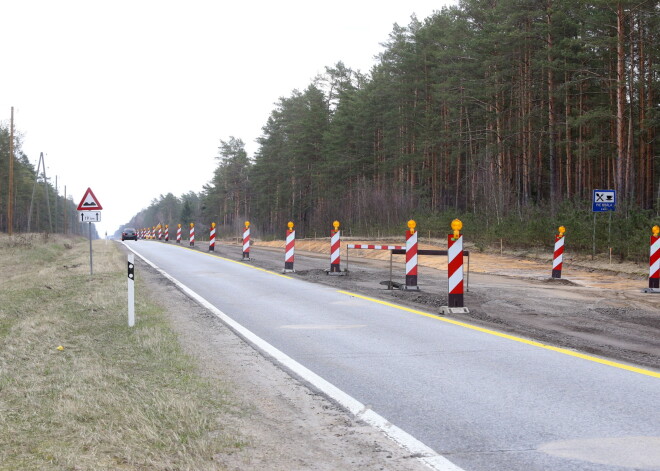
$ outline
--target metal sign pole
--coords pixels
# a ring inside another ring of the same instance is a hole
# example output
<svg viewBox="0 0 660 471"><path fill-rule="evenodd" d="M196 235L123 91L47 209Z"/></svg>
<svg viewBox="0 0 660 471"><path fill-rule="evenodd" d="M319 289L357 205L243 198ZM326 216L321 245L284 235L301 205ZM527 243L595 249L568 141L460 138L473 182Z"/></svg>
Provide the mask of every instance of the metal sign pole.
<svg viewBox="0 0 660 471"><path fill-rule="evenodd" d="M92 242L92 231L91 227L92 223L90 221L89 224L89 240L90 260L90 276L94 275L93 274L93 261Z"/></svg>

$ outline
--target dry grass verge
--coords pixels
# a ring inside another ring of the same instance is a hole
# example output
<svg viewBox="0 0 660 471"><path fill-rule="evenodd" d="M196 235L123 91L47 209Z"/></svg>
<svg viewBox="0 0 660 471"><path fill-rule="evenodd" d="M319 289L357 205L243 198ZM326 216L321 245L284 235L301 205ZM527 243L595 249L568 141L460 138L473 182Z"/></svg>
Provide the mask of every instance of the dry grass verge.
<svg viewBox="0 0 660 471"><path fill-rule="evenodd" d="M0 236L0 268L3 274L0 284L0 406L0 470L108 470L129 469L150 470L223 469L213 459L214 455L234 451L243 446L239 435L223 427L221 415L241 413L228 399L221 385L211 384L198 373L196 363L182 351L157 302L140 296L137 302L138 323L131 329L127 328L126 297L126 260L114 244L94 241L94 276L89 275L88 242L84 239L65 239L57 236L23 235L18 237ZM138 277L136 290L141 289Z"/></svg>

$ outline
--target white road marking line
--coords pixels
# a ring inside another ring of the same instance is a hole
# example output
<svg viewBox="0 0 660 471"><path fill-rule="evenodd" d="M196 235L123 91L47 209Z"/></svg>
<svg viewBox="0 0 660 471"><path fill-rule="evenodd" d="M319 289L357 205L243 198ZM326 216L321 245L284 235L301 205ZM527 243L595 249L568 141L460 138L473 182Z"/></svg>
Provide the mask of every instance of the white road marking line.
<svg viewBox="0 0 660 471"><path fill-rule="evenodd" d="M403 448L407 450L421 462L434 471L465 471L429 447L367 407L323 378L305 367L252 332L235 321L204 298L160 268L155 264L125 244L127 248L136 254L145 262L174 284L186 294L215 315L246 341L273 358L277 361L347 409L357 417L383 433Z"/></svg>

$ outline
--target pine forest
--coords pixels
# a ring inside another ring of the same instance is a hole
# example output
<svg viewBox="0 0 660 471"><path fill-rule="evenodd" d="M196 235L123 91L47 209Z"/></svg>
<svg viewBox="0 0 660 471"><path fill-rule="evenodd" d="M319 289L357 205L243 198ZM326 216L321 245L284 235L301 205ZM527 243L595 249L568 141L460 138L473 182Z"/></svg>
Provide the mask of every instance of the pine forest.
<svg viewBox="0 0 660 471"><path fill-rule="evenodd" d="M611 246L620 257L643 257L634 247L644 248L660 211L660 150L657 142L660 119L660 2L648 0L590 0L461 0L456 7L445 8L422 20L413 16L407 26L394 25L369 73L353 70L342 62L329 66L306 87L279 99L263 127L256 152L250 157L240 136L221 136L214 175L200 194L161 195L129 222L136 227L193 222L202 225L218 224L220 232L235 234L247 219L259 237L283 237L288 221L294 221L298 237L328 236L334 220L341 221L343 232L358 236L402 235L408 219L415 218L423 235L444 236L453 217L463 218L467 237L483 245L504 239L512 245L541 244L560 224L567 226L575 248L591 251L593 232L599 251ZM595 218L590 208L594 189L617 190L617 212Z"/></svg>

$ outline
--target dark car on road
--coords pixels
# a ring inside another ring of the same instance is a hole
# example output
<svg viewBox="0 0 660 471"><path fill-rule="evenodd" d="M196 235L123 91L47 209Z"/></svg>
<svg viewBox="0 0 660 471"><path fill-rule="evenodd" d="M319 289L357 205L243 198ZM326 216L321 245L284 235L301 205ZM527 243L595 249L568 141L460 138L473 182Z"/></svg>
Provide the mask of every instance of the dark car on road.
<svg viewBox="0 0 660 471"><path fill-rule="evenodd" d="M133 228L124 228L122 232L122 236L121 240L123 241L128 240L133 240L137 241L138 239L137 233L135 229Z"/></svg>

